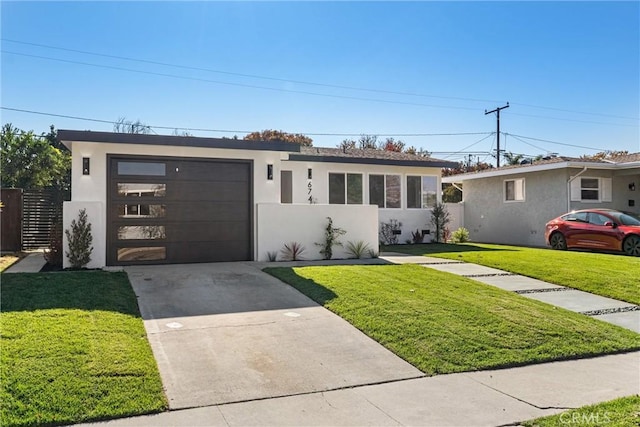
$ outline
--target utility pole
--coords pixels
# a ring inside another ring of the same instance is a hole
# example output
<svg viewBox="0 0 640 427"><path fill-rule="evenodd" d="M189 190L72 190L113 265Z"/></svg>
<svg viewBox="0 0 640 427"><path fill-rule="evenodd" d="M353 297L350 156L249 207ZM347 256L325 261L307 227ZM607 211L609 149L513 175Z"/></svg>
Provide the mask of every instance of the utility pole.
<svg viewBox="0 0 640 427"><path fill-rule="evenodd" d="M485 110L485 115L490 114L495 112L497 117L497 166L499 169L500 165L500 115L500 111L504 109L509 108L509 103L507 102L505 106L501 107L499 107L491 111L489 111Z"/></svg>

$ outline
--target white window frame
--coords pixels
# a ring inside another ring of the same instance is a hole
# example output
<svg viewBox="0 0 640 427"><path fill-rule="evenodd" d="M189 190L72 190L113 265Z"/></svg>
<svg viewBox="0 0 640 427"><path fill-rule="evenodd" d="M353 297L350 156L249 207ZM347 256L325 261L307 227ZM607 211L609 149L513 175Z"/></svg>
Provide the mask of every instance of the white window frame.
<svg viewBox="0 0 640 427"><path fill-rule="evenodd" d="M403 195L403 191L406 189L403 185L403 175L399 173L369 173L367 183L367 194L369 197L368 203L371 204L370 197L370 187L371 183L370 178L372 176L384 176L383 189L383 194L384 206L382 207L378 206L379 209L402 209L404 200ZM398 207L387 207L387 176L398 176L400 180L400 198ZM364 188L364 182L363 185Z"/></svg>
<svg viewBox="0 0 640 427"><path fill-rule="evenodd" d="M406 184L404 188L405 192L406 204L406 208L411 210L416 209L433 209L434 206L429 206L424 203L423 194L423 178L434 178L436 183L435 190L435 202L438 203L438 185L439 181L437 175L428 175L410 174L406 174L405 177L405 182ZM415 177L420 178L420 201L421 207L409 207L409 198L407 193L409 188L408 181L409 177Z"/></svg>
<svg viewBox="0 0 640 427"><path fill-rule="evenodd" d="M525 182L525 178L512 178L503 180L503 203L520 203L526 201ZM514 182L514 199L507 199L507 182Z"/></svg>
<svg viewBox="0 0 640 427"><path fill-rule="evenodd" d="M330 204L338 204L336 203L330 203L331 190L330 186L331 182L330 179L330 175L344 175L344 198L345 202L344 205L364 205L365 203L364 193L365 185L364 174L361 172L344 172L340 171L338 172L328 172L327 177L327 202ZM348 175L359 175L361 178L361 191L360 195L361 203L349 203L348 198Z"/></svg>
<svg viewBox="0 0 640 427"><path fill-rule="evenodd" d="M587 204L592 203L612 202L612 178L604 177L583 176L579 176L571 181L570 190L570 201L583 203ZM598 199L582 199L582 190L594 190L598 192ZM598 188L587 188L582 186L582 179L592 179L598 181Z"/></svg>

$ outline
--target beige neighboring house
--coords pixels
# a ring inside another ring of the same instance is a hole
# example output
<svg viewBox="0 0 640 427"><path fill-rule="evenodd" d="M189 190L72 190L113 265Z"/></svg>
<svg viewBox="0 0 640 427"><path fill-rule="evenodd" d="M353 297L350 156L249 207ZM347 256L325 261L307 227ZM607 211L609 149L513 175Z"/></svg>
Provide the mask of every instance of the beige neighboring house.
<svg viewBox="0 0 640 427"><path fill-rule="evenodd" d="M469 231L471 240L477 242L535 246L545 246L544 229L546 222L569 211L592 208L607 208L640 213L640 152L602 160L593 160L565 157L555 157L524 165L508 166L490 170L446 177L442 178L442 183L461 184L463 191L463 224Z"/></svg>

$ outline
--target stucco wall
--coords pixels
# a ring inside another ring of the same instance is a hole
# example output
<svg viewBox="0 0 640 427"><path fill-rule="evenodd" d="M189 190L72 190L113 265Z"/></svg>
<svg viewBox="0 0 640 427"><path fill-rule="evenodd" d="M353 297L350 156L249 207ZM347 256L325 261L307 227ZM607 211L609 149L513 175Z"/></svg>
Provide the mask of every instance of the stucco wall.
<svg viewBox="0 0 640 427"><path fill-rule="evenodd" d="M334 227L343 229L347 233L339 238L342 243L364 241L373 251L378 252L378 211L376 206L366 205L268 204L257 204L256 208L257 228L257 260L264 261L268 260L267 252L276 252L280 260L282 250L285 243L296 242L302 244L306 249L303 255L304 259L322 259L320 248L315 244L324 242L325 229L328 223L327 217L331 217ZM347 258L348 254L343 247L335 246L333 250L333 258Z"/></svg>
<svg viewBox="0 0 640 427"><path fill-rule="evenodd" d="M535 173L470 180L464 182L464 223L473 241L532 246L544 246L544 225L551 219L566 212L567 200L566 173L560 169ZM516 179L525 178L525 200L521 202L505 202L503 191L505 179Z"/></svg>
<svg viewBox="0 0 640 427"><path fill-rule="evenodd" d="M87 220L91 225L92 242L93 250L91 254L91 260L86 268L100 268L105 266L106 256L106 224L106 204L94 201L72 201L63 203L63 218L64 230L70 229L72 220L77 220L79 213L82 209L86 209ZM66 233L63 233L63 246L64 250L63 263L63 267L67 268L71 267L66 254L69 248Z"/></svg>
<svg viewBox="0 0 640 427"><path fill-rule="evenodd" d="M612 186L613 202L613 208L620 210L634 212L640 214L640 173L630 173L627 171L621 171L614 174ZM635 190L630 189L630 184L634 184L633 187ZM629 201L633 201L634 206L630 206Z"/></svg>
<svg viewBox="0 0 640 427"><path fill-rule="evenodd" d="M393 209L382 208L378 209L378 222L387 222L394 218L403 224L398 241L403 243L412 237L411 232L416 230L431 229L430 220L431 213L430 209L408 209L406 197L406 175L430 175L438 177L437 188L441 189L440 168L427 168L374 165L301 162L297 161L283 161L279 168L292 171L293 183L293 203L308 204L310 194L316 204L328 204L329 196L328 173L361 173L363 177L363 205L369 205L369 174L397 174L401 176L401 208ZM312 168L312 180L308 179L308 168ZM439 191L437 195L439 202L442 198ZM311 195L309 191L309 183L311 183Z"/></svg>

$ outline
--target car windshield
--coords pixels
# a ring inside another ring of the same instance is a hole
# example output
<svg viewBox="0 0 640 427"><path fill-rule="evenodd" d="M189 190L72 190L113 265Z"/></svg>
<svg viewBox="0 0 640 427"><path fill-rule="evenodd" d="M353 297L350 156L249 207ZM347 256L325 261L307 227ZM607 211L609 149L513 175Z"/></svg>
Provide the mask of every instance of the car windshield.
<svg viewBox="0 0 640 427"><path fill-rule="evenodd" d="M634 226L640 226L640 215L634 213L628 212L618 212L612 214L619 223L623 225Z"/></svg>

